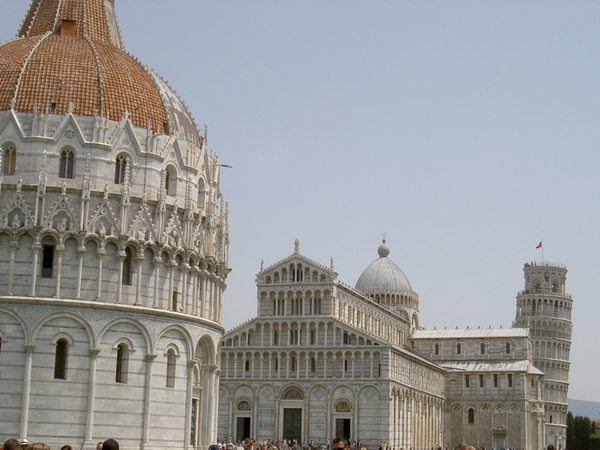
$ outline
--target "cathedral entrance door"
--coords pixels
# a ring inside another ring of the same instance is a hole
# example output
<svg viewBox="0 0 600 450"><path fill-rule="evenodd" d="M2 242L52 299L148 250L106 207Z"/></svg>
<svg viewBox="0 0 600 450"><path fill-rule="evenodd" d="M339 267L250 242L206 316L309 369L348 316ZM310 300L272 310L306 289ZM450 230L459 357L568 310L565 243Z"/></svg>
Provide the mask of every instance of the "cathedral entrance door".
<svg viewBox="0 0 600 450"><path fill-rule="evenodd" d="M254 438L251 435L251 417L237 417L236 430L236 436L237 442L241 442L243 440L247 438Z"/></svg>
<svg viewBox="0 0 600 450"><path fill-rule="evenodd" d="M349 441L351 438L351 419L347 418L336 418L335 429L336 430L335 437L346 437Z"/></svg>
<svg viewBox="0 0 600 450"><path fill-rule="evenodd" d="M295 440L299 443L301 443L302 424L302 408L284 408L283 413L283 439L290 440Z"/></svg>

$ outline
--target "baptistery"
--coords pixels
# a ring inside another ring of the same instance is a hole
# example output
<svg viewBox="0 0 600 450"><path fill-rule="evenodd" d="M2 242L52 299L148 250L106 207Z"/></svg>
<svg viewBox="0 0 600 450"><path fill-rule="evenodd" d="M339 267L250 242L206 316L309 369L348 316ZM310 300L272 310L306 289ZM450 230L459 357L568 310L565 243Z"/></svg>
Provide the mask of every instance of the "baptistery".
<svg viewBox="0 0 600 450"><path fill-rule="evenodd" d="M0 45L0 401L2 408L0 439L14 437L45 442L53 447L68 444L80 448L94 448L97 441L111 437L130 448L204 448L215 439L219 364L218 349L222 333L222 303L228 272L229 227L227 205L221 192L219 156L207 150L206 129L199 130L189 110L167 82L124 49L115 12L114 0L33 0L15 38Z"/></svg>

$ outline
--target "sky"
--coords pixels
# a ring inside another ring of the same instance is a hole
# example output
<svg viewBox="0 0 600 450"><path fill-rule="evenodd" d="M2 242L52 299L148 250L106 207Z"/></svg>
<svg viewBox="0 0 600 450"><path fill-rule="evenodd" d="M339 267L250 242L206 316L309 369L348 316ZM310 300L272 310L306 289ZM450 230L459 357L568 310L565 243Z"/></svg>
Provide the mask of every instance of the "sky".
<svg viewBox="0 0 600 450"><path fill-rule="evenodd" d="M332 257L340 280L352 287L364 269L377 258L377 249L385 233L392 260L401 267L420 297L420 324L426 328L510 327L515 317L517 292L524 288L522 266L529 261L557 262L568 266L567 290L574 300L569 398L600 401L596 380L600 365L594 349L600 338L597 312L600 265L599 157L600 1L474 1L238 0L115 0L120 27L127 50L165 78L187 104L198 124L208 123L208 144L231 169L222 168L221 188L229 205L231 230L230 267L224 309L224 326L229 329L257 315L255 276L263 259L267 267L292 254L296 238L304 256L328 266ZM0 42L14 37L31 2L2 0Z"/></svg>

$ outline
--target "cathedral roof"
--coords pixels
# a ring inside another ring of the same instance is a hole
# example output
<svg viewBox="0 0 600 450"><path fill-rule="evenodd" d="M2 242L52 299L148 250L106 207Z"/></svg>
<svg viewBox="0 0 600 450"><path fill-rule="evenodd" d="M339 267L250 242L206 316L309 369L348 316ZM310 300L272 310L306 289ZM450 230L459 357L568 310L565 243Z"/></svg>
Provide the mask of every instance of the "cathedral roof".
<svg viewBox="0 0 600 450"><path fill-rule="evenodd" d="M415 331L411 338L412 339L430 339L483 338L514 338L529 337L529 328L468 328L466 329L447 329L441 330L437 329L431 330L427 330L423 329Z"/></svg>
<svg viewBox="0 0 600 450"><path fill-rule="evenodd" d="M200 144L201 140L197 127L184 104L163 79L124 50L114 10L114 0L33 0L16 39L0 44L0 110L62 114L69 112L85 116L101 116L118 121L127 115L135 126L169 134Z"/></svg>
<svg viewBox="0 0 600 450"><path fill-rule="evenodd" d="M360 276L355 286L355 289L367 295L374 294L401 293L412 292L411 286L404 272L388 257L390 249L384 240L378 249L379 258L369 265Z"/></svg>
<svg viewBox="0 0 600 450"><path fill-rule="evenodd" d="M519 372L524 372L539 375L543 375L543 372L538 369L528 360L520 360L516 361L499 361L495 362L477 361L468 361L446 362L440 364L445 368L463 372L506 372L510 373Z"/></svg>

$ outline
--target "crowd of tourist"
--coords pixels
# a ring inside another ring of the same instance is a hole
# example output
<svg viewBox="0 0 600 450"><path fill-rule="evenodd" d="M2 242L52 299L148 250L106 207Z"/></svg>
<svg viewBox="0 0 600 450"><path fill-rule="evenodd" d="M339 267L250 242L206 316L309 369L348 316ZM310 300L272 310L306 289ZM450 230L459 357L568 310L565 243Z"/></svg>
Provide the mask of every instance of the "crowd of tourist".
<svg viewBox="0 0 600 450"><path fill-rule="evenodd" d="M41 442L30 443L27 439L23 439L19 440L11 438L11 439L6 440L0 450L51 450L50 446ZM107 439L106 441L102 441L97 444L96 450L119 450L119 445L117 441L113 439ZM61 446L60 450L74 450L71 445L66 444Z"/></svg>

